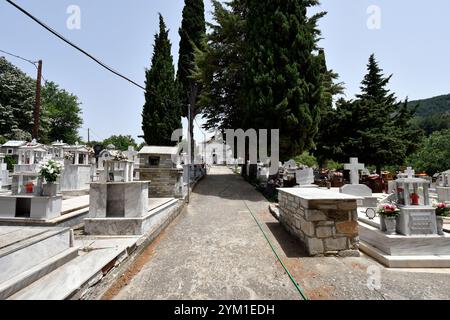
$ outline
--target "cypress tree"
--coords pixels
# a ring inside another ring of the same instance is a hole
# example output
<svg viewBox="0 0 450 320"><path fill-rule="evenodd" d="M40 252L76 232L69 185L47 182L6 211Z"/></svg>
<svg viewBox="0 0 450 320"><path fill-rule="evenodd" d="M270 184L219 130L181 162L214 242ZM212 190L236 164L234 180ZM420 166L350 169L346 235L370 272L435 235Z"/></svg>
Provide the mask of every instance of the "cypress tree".
<svg viewBox="0 0 450 320"><path fill-rule="evenodd" d="M143 138L148 145L173 146L176 142L171 141L172 132L181 127L181 117L177 95L177 87L175 77L175 73L171 51L171 44L168 38L168 31L164 22L162 15L159 15L159 32L155 36L154 49L151 68L146 71L146 83L145 102L142 114L142 129L144 133Z"/></svg>
<svg viewBox="0 0 450 320"><path fill-rule="evenodd" d="M342 94L344 90L343 83L335 83L335 81L338 77L338 74L327 68L325 53L322 49L319 52L319 56L321 60L321 67L323 90L321 109L321 116L318 135L315 140L315 146L314 153L321 167L328 160L333 159L336 152L335 148L339 137L336 133L336 121L337 113L333 106L333 98L335 95Z"/></svg>
<svg viewBox="0 0 450 320"><path fill-rule="evenodd" d="M180 39L179 57L178 64L177 76L180 98L183 104L182 113L183 117L188 117L188 107L189 103L191 112L190 116L192 121L190 129L191 135L191 150L194 150L193 122L196 115L200 114L200 109L197 103L201 90L200 84L193 77L195 66L195 54L196 50L202 50L202 46L206 31L204 9L204 4L203 0L185 0L185 4L182 15L182 23L179 31ZM192 152L192 157L195 155Z"/></svg>
<svg viewBox="0 0 450 320"><path fill-rule="evenodd" d="M274 129L280 129L280 159L285 160L300 154L304 151L314 147L313 139L317 135L320 118L320 109L323 89L320 58L316 53L320 32L317 28L317 22L323 13L308 17L307 9L318 4L316 0L272 0L268 1L254 0L248 0L247 23L247 68L246 72L247 110L245 117L246 127Z"/></svg>

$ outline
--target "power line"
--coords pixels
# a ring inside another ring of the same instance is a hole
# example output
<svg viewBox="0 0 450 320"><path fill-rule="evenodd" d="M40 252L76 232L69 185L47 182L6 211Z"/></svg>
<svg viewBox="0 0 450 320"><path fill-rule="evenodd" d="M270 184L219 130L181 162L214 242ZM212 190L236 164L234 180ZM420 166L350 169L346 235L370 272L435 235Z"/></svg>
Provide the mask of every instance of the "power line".
<svg viewBox="0 0 450 320"><path fill-rule="evenodd" d="M40 25L48 31L66 43L79 51L88 57L107 70L120 77L128 81L134 85L144 90L146 89L134 81L116 71L78 46L73 43L53 29L44 23L27 11L10 0L5 0L9 3Z"/></svg>
<svg viewBox="0 0 450 320"><path fill-rule="evenodd" d="M1 52L5 54L9 55L16 58L27 62L31 64L37 69L38 69L38 65L37 67L38 61L36 61L36 62L29 59L27 59L18 55L14 54L11 53L0 49L0 53ZM47 81L42 74L41 77L44 82L48 82Z"/></svg>
<svg viewBox="0 0 450 320"><path fill-rule="evenodd" d="M11 56L22 60L30 63L34 65L35 67L37 62L38 61L32 61L28 59L22 57L18 55L16 55L6 51L0 49L0 52L4 53Z"/></svg>
<svg viewBox="0 0 450 320"><path fill-rule="evenodd" d="M40 20L24 9L12 1L10 0L5 0L9 3L33 20L48 31L66 43L82 53L98 64L104 68L117 76L146 91L147 91L154 96L160 98L158 94L147 89L141 85L121 74L98 59L63 36ZM161 98L168 102L175 104L179 106L184 106L184 104L178 102L167 98Z"/></svg>

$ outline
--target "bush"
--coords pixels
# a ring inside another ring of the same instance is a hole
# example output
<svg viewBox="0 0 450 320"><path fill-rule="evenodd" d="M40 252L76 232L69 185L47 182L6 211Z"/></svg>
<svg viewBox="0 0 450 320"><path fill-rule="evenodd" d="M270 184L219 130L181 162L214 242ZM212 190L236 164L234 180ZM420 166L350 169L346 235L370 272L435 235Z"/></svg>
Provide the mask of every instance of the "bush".
<svg viewBox="0 0 450 320"><path fill-rule="evenodd" d="M326 163L325 168L329 169L330 170L340 170L344 169L344 165L340 163L333 160L327 160Z"/></svg>
<svg viewBox="0 0 450 320"><path fill-rule="evenodd" d="M423 171L430 175L448 170L450 167L450 149L449 145L450 137L450 130L443 130L434 133L429 137L424 139L417 152L410 156L407 160L408 165L411 165L416 171Z"/></svg>
<svg viewBox="0 0 450 320"><path fill-rule="evenodd" d="M312 154L311 156L308 152L304 152L304 153L294 158L294 159L297 164L304 165L310 167L318 167L318 162L316 158Z"/></svg>
<svg viewBox="0 0 450 320"><path fill-rule="evenodd" d="M10 155L6 155L4 160L5 160L6 165L7 163L7 168L9 171L13 171L15 163L16 165L17 163L17 161L13 158L14 157Z"/></svg>

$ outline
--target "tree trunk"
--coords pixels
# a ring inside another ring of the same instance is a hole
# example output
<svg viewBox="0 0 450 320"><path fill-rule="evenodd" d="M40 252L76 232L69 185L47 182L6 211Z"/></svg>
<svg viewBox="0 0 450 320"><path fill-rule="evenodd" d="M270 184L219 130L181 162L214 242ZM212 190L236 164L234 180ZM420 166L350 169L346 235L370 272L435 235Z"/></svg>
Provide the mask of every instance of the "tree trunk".
<svg viewBox="0 0 450 320"><path fill-rule="evenodd" d="M195 81L191 81L190 84L189 100L190 108L190 115L187 116L189 117L190 116L189 131L190 135L191 153L191 163L195 162L194 161L195 155L195 149L194 130L194 126L195 116L197 115L196 104L197 97L198 91L198 87Z"/></svg>

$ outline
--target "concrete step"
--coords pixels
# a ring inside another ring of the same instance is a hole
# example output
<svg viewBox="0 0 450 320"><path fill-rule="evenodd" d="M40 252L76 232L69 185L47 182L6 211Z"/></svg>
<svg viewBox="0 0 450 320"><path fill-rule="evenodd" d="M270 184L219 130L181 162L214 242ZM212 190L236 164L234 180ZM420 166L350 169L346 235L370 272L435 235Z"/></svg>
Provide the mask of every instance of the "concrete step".
<svg viewBox="0 0 450 320"><path fill-rule="evenodd" d="M101 279L106 271L107 266L114 265L119 263L128 257L128 248L134 246L138 238L136 237L128 238L115 238L92 240L86 240L84 245L88 246L86 252L82 253L77 257L13 295L8 298L11 300L61 300L69 298L82 287L93 285ZM77 241L78 245L81 241Z"/></svg>
<svg viewBox="0 0 450 320"><path fill-rule="evenodd" d="M34 267L59 254L71 248L71 236L69 228L52 228L30 227L0 227L0 285L9 280Z"/></svg>
<svg viewBox="0 0 450 320"><path fill-rule="evenodd" d="M78 248L70 248L50 258L39 264L34 266L27 270L7 280L0 284L0 300L3 300L14 294L19 291L28 286L42 277L52 272L78 256Z"/></svg>

